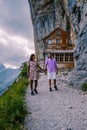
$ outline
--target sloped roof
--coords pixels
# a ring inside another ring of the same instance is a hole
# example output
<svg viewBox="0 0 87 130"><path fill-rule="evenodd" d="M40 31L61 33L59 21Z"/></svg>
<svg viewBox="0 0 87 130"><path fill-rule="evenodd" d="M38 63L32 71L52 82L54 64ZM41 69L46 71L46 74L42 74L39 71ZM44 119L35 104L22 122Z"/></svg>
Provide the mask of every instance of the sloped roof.
<svg viewBox="0 0 87 130"><path fill-rule="evenodd" d="M54 33L55 31L60 30L63 32L69 34L67 32L62 29L58 27L56 28L52 31L50 32L52 33L50 33L41 40L43 40L47 39L50 35Z"/></svg>

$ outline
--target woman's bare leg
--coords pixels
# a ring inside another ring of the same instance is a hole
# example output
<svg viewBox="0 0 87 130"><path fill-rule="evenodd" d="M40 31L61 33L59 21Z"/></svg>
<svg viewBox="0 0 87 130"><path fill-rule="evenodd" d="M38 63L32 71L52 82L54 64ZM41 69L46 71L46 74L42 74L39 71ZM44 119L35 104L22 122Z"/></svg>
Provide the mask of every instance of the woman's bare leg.
<svg viewBox="0 0 87 130"><path fill-rule="evenodd" d="M38 80L35 80L35 89L34 90L36 94L38 93L37 88L38 84Z"/></svg>
<svg viewBox="0 0 87 130"><path fill-rule="evenodd" d="M33 80L30 80L30 88L32 92L33 90Z"/></svg>
<svg viewBox="0 0 87 130"><path fill-rule="evenodd" d="M34 95L33 90L33 80L30 80L30 83L31 95Z"/></svg>
<svg viewBox="0 0 87 130"><path fill-rule="evenodd" d="M35 89L37 89L38 81L39 80L35 80Z"/></svg>

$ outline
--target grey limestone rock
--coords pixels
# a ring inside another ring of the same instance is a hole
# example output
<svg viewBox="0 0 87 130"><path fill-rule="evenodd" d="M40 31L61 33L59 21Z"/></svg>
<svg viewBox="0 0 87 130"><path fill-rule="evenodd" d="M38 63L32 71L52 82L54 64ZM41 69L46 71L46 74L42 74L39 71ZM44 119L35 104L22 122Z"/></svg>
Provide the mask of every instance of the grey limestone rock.
<svg viewBox="0 0 87 130"><path fill-rule="evenodd" d="M53 30L57 27L63 28L64 30L69 32L72 39L75 43L76 45L75 50L75 54L76 66L69 80L69 84L73 84L71 85L77 88L80 88L82 83L85 82L87 82L87 80L85 80L87 76L87 0L48 0L28 0L30 7L32 21L34 29L34 36L36 53L38 58L40 62L43 61L43 57L44 57L43 53L44 47L42 39Z"/></svg>

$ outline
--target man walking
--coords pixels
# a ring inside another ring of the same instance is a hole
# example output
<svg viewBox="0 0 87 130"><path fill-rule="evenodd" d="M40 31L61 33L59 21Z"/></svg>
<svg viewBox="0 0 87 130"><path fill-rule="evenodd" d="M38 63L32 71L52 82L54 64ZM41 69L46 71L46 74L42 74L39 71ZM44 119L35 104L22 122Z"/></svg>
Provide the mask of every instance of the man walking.
<svg viewBox="0 0 87 130"><path fill-rule="evenodd" d="M45 66L47 70L48 78L49 85L49 89L50 93L52 90L51 83L52 78L54 82L54 86L55 90L59 90L57 89L56 80L56 75L58 72L57 64L55 58L53 58L53 56L50 52L48 55L48 58L45 63Z"/></svg>

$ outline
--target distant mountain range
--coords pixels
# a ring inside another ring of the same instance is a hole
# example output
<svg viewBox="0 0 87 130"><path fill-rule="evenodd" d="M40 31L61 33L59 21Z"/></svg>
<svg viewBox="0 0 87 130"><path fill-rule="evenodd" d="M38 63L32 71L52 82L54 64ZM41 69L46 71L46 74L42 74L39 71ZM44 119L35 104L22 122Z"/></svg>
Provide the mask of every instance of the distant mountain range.
<svg viewBox="0 0 87 130"><path fill-rule="evenodd" d="M19 68L17 69L6 68L3 64L0 63L0 95L5 91L7 90L10 85L12 85L12 84L18 76L20 72L20 69Z"/></svg>

